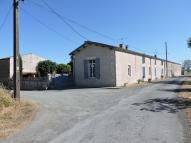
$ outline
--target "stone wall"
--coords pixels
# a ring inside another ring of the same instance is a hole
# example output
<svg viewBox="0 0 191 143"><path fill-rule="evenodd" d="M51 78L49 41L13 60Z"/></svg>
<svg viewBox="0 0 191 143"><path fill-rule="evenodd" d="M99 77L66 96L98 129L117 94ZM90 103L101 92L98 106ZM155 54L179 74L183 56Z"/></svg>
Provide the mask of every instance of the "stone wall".
<svg viewBox="0 0 191 143"><path fill-rule="evenodd" d="M110 48L106 48L99 46L93 46L91 45L86 48L82 49L78 54L77 52L73 58L74 68L74 72L75 84L76 86L85 87L93 87L110 86L114 86L116 85L115 72L115 61L114 50L108 49ZM91 58L99 58L100 62L100 77L99 79L95 78L87 78L87 80L84 76L84 60L87 60Z"/></svg>

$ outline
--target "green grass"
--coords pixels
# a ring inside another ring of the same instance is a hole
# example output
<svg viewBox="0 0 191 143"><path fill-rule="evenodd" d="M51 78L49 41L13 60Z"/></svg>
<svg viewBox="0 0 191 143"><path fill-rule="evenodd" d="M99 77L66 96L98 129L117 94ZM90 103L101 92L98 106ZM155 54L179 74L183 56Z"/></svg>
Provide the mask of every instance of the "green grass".
<svg viewBox="0 0 191 143"><path fill-rule="evenodd" d="M183 84L186 85L191 85L191 81L184 81Z"/></svg>

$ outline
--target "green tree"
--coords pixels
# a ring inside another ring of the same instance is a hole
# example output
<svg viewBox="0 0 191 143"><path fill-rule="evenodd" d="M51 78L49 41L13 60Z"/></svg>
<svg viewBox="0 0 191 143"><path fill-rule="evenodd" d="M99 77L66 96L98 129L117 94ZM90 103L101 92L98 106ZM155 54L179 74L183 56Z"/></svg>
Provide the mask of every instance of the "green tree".
<svg viewBox="0 0 191 143"><path fill-rule="evenodd" d="M191 48L191 38L189 38L187 42L189 48Z"/></svg>
<svg viewBox="0 0 191 143"><path fill-rule="evenodd" d="M38 74L42 77L47 76L49 74L53 74L56 70L56 63L49 60L45 60L47 61L43 61L39 62L36 68Z"/></svg>
<svg viewBox="0 0 191 143"><path fill-rule="evenodd" d="M56 72L59 74L64 74L65 73L70 74L71 72L71 66L66 64L58 64L56 67Z"/></svg>
<svg viewBox="0 0 191 143"><path fill-rule="evenodd" d="M191 70L191 60L185 60L182 65L182 68L188 72L190 72Z"/></svg>
<svg viewBox="0 0 191 143"><path fill-rule="evenodd" d="M73 71L73 62L71 61L67 64L70 65L71 70L70 73L74 72Z"/></svg>
<svg viewBox="0 0 191 143"><path fill-rule="evenodd" d="M20 66L19 64L20 70L20 75L22 78L23 65L23 61L21 55L19 55L19 62Z"/></svg>

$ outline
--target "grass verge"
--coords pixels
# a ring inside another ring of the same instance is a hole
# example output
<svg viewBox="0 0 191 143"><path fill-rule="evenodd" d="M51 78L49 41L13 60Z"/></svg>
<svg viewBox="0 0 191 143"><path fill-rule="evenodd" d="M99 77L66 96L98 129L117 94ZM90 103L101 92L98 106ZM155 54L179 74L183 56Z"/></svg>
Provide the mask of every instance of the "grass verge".
<svg viewBox="0 0 191 143"><path fill-rule="evenodd" d="M24 127L31 121L35 114L38 106L37 105L31 101L25 101L21 100L21 102L17 102L11 98L9 91L2 87L0 87L0 138L5 138L15 133Z"/></svg>

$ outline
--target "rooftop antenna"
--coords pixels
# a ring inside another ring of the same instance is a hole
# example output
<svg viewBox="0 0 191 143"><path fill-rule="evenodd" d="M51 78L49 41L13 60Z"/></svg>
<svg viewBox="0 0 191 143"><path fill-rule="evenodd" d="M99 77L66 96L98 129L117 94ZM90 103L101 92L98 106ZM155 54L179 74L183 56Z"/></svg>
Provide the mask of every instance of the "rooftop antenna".
<svg viewBox="0 0 191 143"><path fill-rule="evenodd" d="M123 37L119 39L121 45L122 43L124 46L124 44L127 39L127 37Z"/></svg>
<svg viewBox="0 0 191 143"><path fill-rule="evenodd" d="M154 53L154 54L156 57L158 53L156 49L155 49L153 53Z"/></svg>

